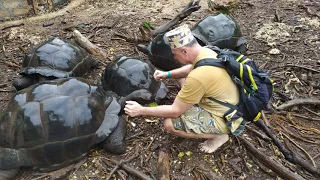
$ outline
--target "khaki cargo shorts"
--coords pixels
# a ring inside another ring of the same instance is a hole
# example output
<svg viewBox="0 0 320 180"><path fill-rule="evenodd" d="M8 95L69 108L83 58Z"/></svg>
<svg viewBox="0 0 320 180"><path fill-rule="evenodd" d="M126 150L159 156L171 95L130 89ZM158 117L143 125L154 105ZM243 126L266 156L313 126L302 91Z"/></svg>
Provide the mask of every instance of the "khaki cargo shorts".
<svg viewBox="0 0 320 180"><path fill-rule="evenodd" d="M192 132L198 134L221 134L221 132L216 128L214 119L213 118L210 113L209 113L203 109L202 108L193 106L183 114L180 117L172 119L172 123L174 127L176 130L180 130L188 132Z"/></svg>

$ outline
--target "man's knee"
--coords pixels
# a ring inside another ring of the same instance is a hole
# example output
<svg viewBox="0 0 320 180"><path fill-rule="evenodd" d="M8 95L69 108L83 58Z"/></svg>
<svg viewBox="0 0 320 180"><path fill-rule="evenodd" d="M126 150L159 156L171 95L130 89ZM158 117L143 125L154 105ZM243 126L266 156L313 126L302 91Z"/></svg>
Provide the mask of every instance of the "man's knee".
<svg viewBox="0 0 320 180"><path fill-rule="evenodd" d="M164 126L166 130L170 132L174 132L175 128L174 130L174 127L172 123L172 119L170 118L168 118L164 120Z"/></svg>

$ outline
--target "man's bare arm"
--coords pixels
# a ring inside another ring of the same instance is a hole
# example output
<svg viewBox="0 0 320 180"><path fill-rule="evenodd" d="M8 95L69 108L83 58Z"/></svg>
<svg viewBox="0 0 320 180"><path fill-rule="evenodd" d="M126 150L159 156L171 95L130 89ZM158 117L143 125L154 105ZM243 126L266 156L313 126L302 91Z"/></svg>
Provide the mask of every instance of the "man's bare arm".
<svg viewBox="0 0 320 180"><path fill-rule="evenodd" d="M127 104L124 109L126 113L132 117L144 115L145 116L151 116L167 118L173 118L178 117L190 108L194 104L188 104L183 102L176 98L173 104L171 105L163 105L155 107L142 107L141 105L134 101L128 101L126 102Z"/></svg>
<svg viewBox="0 0 320 180"><path fill-rule="evenodd" d="M190 72L192 70L192 66L193 65L190 64L186 65L176 69L170 71L171 75L172 78L177 79L183 78L187 77L187 76Z"/></svg>

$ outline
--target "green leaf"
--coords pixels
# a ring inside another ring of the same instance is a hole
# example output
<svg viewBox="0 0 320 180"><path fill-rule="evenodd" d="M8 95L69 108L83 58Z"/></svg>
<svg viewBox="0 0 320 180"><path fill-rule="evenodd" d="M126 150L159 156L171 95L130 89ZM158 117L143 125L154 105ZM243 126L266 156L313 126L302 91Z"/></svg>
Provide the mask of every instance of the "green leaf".
<svg viewBox="0 0 320 180"><path fill-rule="evenodd" d="M145 21L143 24L144 27L147 28L151 28L151 26L150 22Z"/></svg>
<svg viewBox="0 0 320 180"><path fill-rule="evenodd" d="M187 151L186 154L188 156L190 156L192 153L193 152Z"/></svg>
<svg viewBox="0 0 320 180"><path fill-rule="evenodd" d="M178 155L179 158L182 158L184 156L184 152L180 152Z"/></svg>
<svg viewBox="0 0 320 180"><path fill-rule="evenodd" d="M149 107L157 107L158 106L156 102L153 102L149 104Z"/></svg>

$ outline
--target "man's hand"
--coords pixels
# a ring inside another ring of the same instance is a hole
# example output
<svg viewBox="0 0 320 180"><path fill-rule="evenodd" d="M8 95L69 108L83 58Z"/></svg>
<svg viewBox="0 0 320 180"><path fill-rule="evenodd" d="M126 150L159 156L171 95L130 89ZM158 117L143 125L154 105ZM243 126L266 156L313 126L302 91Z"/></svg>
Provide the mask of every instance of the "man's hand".
<svg viewBox="0 0 320 180"><path fill-rule="evenodd" d="M138 103L134 101L126 101L126 104L124 109L126 114L127 114L131 117L141 116L142 115L142 111L143 107Z"/></svg>
<svg viewBox="0 0 320 180"><path fill-rule="evenodd" d="M166 79L168 75L168 73L163 71L157 70L156 70L153 76L154 76L154 79L157 80L157 81Z"/></svg>

